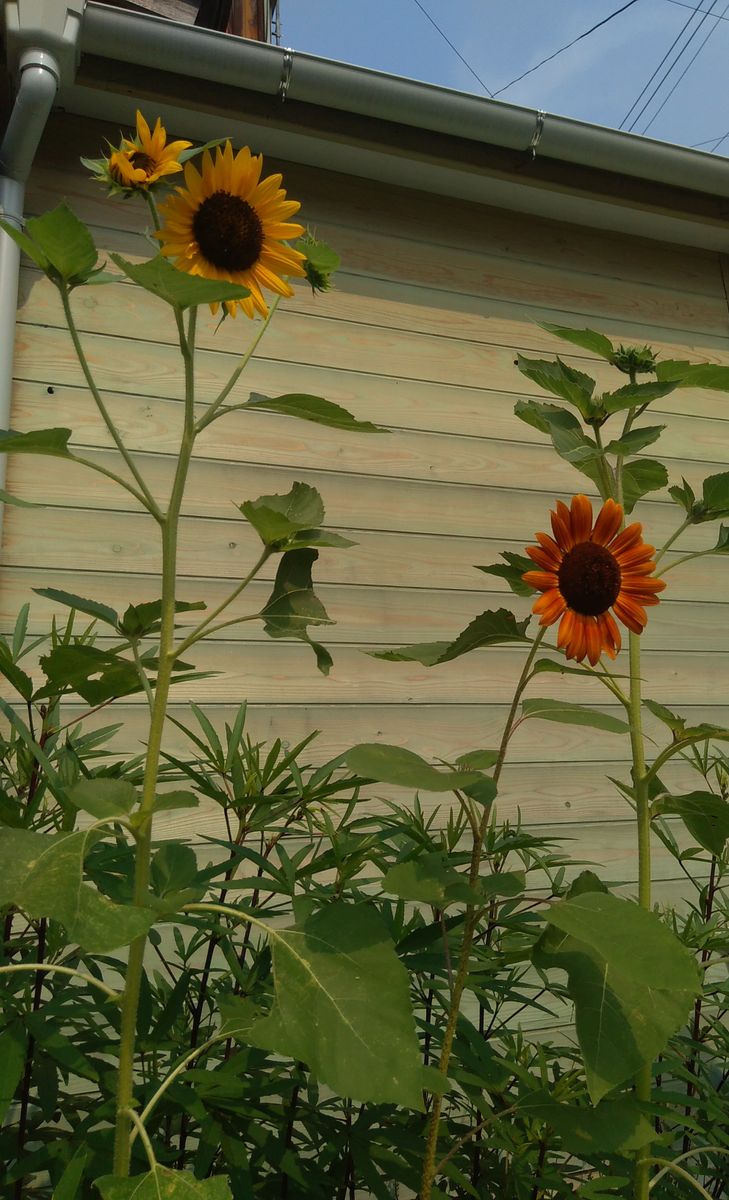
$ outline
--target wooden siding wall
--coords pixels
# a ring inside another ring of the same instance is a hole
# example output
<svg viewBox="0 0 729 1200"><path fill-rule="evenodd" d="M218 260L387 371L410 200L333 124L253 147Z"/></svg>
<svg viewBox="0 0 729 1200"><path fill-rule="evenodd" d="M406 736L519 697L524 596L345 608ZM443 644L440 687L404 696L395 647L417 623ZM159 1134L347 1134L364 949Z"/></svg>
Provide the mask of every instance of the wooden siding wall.
<svg viewBox="0 0 729 1200"><path fill-rule="evenodd" d="M290 193L304 201L304 217L341 252L344 266L333 293L315 298L302 286L277 316L236 395L300 390L321 395L389 428L383 435L353 435L263 413L233 415L206 430L192 474L181 535L181 596L216 604L251 561L257 539L232 505L265 492L286 491L297 478L321 490L329 524L357 541L350 551L324 551L316 568L317 590L337 625L323 632L336 663L328 680L317 674L309 648L294 642L269 641L255 623L231 628L200 649L194 661L217 675L174 692L178 716L191 695L221 724L244 697L251 705L251 727L259 737L294 739L319 728L318 754L326 757L360 740L396 741L434 759L496 743L522 659L520 649L496 648L435 669L380 662L362 653L367 647L452 637L482 609L507 604L524 614L528 607L473 565L495 561L502 548L521 549L546 522L555 498L582 489L587 481L547 450L540 435L512 415L515 400L536 390L514 368L515 351L552 355L561 347L534 323L543 320L598 327L616 339L652 343L665 355L729 363L729 317L718 256L562 225L292 166L285 174ZM121 606L158 595L156 529L125 495L101 477L52 459L11 458L8 487L16 496L45 502L45 510L8 508L2 552L0 617L5 630L34 585L69 589ZM604 774L627 776L626 738L533 721L517 732L499 810L560 834L576 857L596 859L612 879L634 879L633 834L628 812ZM116 421L160 496L169 484L182 415L173 320L163 306L126 282L78 291L73 304L89 357ZM646 694L696 718L729 722L729 646L726 561L709 559L675 575L644 636ZM12 426L19 430L68 424L85 453L111 465L110 443L81 381L54 290L28 265L23 270ZM29 211L43 211L64 195L91 227L100 248L144 256L142 204L107 201L76 164L78 153L96 155L110 128L60 117L51 124L29 190ZM729 463L729 406L721 393L680 391L654 405L654 417L671 422L659 447L675 481L683 475L694 485ZM221 326L205 316L200 320L198 382L201 402L214 396L252 331L244 317ZM609 707L598 683L547 676L535 692ZM677 524L677 510L660 494L639 508L648 539L660 544ZM129 750L139 749L145 726L144 703L117 704ZM36 596L32 604L33 629L47 629L53 606ZM676 869L657 847L657 874L667 895ZM606 379L604 367L578 349L564 357ZM266 596L276 562L250 591L256 605ZM696 786L691 774L679 766L669 773L676 786ZM698 547L714 534L699 526L686 541ZM176 814L175 831L201 827Z"/></svg>

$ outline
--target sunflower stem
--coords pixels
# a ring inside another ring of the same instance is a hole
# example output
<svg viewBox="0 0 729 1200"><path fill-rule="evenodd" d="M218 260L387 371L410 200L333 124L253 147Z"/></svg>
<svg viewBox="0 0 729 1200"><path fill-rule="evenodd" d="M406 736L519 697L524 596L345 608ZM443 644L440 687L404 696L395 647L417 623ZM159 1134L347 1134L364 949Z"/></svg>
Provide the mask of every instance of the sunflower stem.
<svg viewBox="0 0 729 1200"><path fill-rule="evenodd" d="M608 461L602 439L599 426L596 423L593 427L595 439L599 452L599 457L598 462L602 479L601 498L604 501L613 495L614 487L614 482L612 469Z"/></svg>
<svg viewBox="0 0 729 1200"><path fill-rule="evenodd" d="M663 557L667 551L678 539L681 535L693 522L690 514L679 526L658 551L655 556L655 561L656 565ZM671 568L667 566L666 570Z"/></svg>
<svg viewBox="0 0 729 1200"><path fill-rule="evenodd" d="M185 420L174 480L167 512L161 519L162 549L162 588L159 663L152 707L142 795L138 817L133 903L142 907L146 902L150 878L153 812L155 802L163 733L174 661L175 612L178 532L181 507L195 440L194 421L194 348L196 309L191 309L187 335L181 334L180 343L185 375ZM130 1112L134 1106L134 1063L138 1006L147 935L138 938L131 944L121 1005L121 1023L117 1083L113 1173L124 1178L129 1177L132 1122Z"/></svg>
<svg viewBox="0 0 729 1200"><path fill-rule="evenodd" d="M221 603L194 628L177 647L175 651L175 659L183 654L187 649L210 631L210 627L218 616L238 597L258 573L273 552L272 547L266 546L253 567ZM254 614L236 619L224 623L226 625L245 620L253 619L260 614Z"/></svg>
<svg viewBox="0 0 729 1200"><path fill-rule="evenodd" d="M280 302L281 296L276 296L270 306L267 314L240 362L219 394L196 424L195 433L199 433L219 415L219 410L237 382L257 348L267 329Z"/></svg>
<svg viewBox="0 0 729 1200"><path fill-rule="evenodd" d="M437 1069L444 1080L447 1076L461 1002L469 970L471 949L478 921L484 910L469 905L466 909L462 944L452 990L447 1022ZM546 625L538 630L522 669L505 725L492 778L497 785L505 762L509 741L514 728L519 701L529 682L532 665L547 630ZM426 1143L419 1195L419 1200L430 1200L436 1173L436 1157L443 1096L434 1094L426 1130ZM479 876L484 842L493 811L492 806L487 806L475 833L469 869L469 883L472 888Z"/></svg>

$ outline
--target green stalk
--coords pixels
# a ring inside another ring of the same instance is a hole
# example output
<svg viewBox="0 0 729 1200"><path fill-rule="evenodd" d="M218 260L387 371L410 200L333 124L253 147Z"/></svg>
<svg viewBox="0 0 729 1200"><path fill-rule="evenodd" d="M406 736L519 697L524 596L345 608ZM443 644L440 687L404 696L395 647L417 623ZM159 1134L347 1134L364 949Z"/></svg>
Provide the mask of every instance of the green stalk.
<svg viewBox="0 0 729 1200"><path fill-rule="evenodd" d="M460 1007L469 969L471 949L481 909L469 905L466 909L463 937L456 975L453 985L449 1013L437 1070L443 1078L447 1076ZM535 637L519 678L504 729L492 778L497 784L503 768L520 698L529 681L530 672L539 647L547 631L543 626ZM430 1200L436 1172L436 1158L440 1119L443 1099L441 1095L433 1095L431 1109L426 1130L426 1144L419 1196L419 1200ZM473 887L479 875L485 838L493 810L486 806L474 839L470 864L469 883Z"/></svg>
<svg viewBox="0 0 729 1200"><path fill-rule="evenodd" d="M195 432L198 433L219 416L224 414L219 410L234 387L258 346L266 331L280 302L281 296L276 296L270 306L266 317L261 324L250 345L216 399L212 402L195 427Z"/></svg>
<svg viewBox="0 0 729 1200"><path fill-rule="evenodd" d="M194 345L196 312L193 308L191 312L187 337L181 336L181 347L185 370L185 421L176 472L167 512L161 521L162 545L162 588L159 663L152 710L141 803L137 814L140 819L138 828L134 888L134 904L142 906L146 904L150 874L153 812L156 795L162 740L174 660L175 604L179 516L194 444ZM134 1067L137 1015L146 939L143 935L131 944L122 1003L116 1106L117 1110L114 1147L113 1174L120 1177L129 1176L132 1122L129 1111L133 1108Z"/></svg>

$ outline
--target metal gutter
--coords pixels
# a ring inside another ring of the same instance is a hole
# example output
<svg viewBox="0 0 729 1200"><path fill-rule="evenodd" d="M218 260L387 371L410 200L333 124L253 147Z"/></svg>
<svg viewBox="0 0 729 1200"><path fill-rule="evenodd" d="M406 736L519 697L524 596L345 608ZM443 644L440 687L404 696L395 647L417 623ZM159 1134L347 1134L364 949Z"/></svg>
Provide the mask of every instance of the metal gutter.
<svg viewBox="0 0 729 1200"><path fill-rule="evenodd" d="M86 9L81 38L82 52L140 66L249 90L366 117L507 148L609 172L715 196L729 197L729 160L708 153L384 73L177 23L147 14L138 14L90 1Z"/></svg>

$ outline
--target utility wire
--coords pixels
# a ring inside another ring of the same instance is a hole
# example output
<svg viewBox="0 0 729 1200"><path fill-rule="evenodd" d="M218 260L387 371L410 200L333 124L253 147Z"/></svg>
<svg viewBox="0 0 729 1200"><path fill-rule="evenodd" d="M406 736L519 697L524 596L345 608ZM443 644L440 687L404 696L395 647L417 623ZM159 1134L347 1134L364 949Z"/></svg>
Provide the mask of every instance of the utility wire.
<svg viewBox="0 0 729 1200"><path fill-rule="evenodd" d="M715 15L715 22L681 74L669 91L658 108L642 131L643 134L646 134L676 90L718 26L721 18L719 15ZM729 9L729 1L725 6L721 16L725 15Z"/></svg>
<svg viewBox="0 0 729 1200"><path fill-rule="evenodd" d="M489 97L493 97L494 93L489 88L471 65L452 42L419 0L413 0L417 7L438 32L441 37L447 44L484 90Z"/></svg>
<svg viewBox="0 0 729 1200"><path fill-rule="evenodd" d="M699 4L695 6L681 29L621 122L619 128L623 129L629 118L636 108L665 63L693 21L698 12L702 10L703 0L699 0ZM643 105L633 119L628 129L632 131L650 103L693 39L711 10L718 0L712 0L711 8L704 12L701 20L677 55Z"/></svg>
<svg viewBox="0 0 729 1200"><path fill-rule="evenodd" d="M693 9L693 11L696 11L694 6L686 2L686 0L667 0L667 2L671 3L679 7L686 9ZM721 16L716 19L723 20L729 22L729 16Z"/></svg>
<svg viewBox="0 0 729 1200"><path fill-rule="evenodd" d="M622 6L572 40L558 49L493 93L493 97L497 97L512 86L534 72L547 63L612 20L616 16L630 8L638 0L630 0Z"/></svg>

